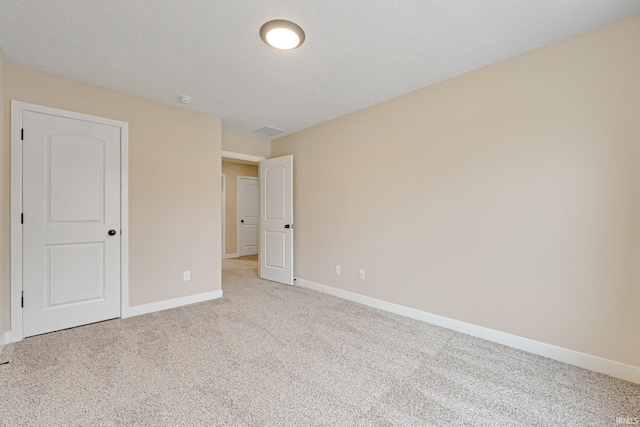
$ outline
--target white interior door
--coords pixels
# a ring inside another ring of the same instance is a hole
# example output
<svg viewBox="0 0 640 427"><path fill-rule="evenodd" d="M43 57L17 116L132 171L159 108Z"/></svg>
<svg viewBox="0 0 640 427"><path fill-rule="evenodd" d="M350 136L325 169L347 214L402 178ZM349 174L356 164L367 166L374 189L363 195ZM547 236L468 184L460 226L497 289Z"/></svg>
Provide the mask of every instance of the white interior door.
<svg viewBox="0 0 640 427"><path fill-rule="evenodd" d="M118 317L120 316L121 268L120 168L121 132L119 127L47 114L25 111L22 116L23 128L23 305L23 333L25 337Z"/></svg>
<svg viewBox="0 0 640 427"><path fill-rule="evenodd" d="M252 177L238 177L238 254L242 256L258 254L259 236L259 189L258 178Z"/></svg>
<svg viewBox="0 0 640 427"><path fill-rule="evenodd" d="M292 285L294 277L293 264L293 155L279 157L260 161L260 237L259 276L264 279L270 280Z"/></svg>

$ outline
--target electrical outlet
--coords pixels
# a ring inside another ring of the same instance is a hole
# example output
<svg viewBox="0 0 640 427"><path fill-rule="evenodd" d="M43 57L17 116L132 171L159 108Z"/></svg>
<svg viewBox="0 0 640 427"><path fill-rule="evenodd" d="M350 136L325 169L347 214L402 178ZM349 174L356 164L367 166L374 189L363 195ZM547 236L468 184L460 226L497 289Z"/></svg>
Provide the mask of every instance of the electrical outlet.
<svg viewBox="0 0 640 427"><path fill-rule="evenodd" d="M190 271L184 271L183 274L183 281L190 281Z"/></svg>
<svg viewBox="0 0 640 427"><path fill-rule="evenodd" d="M336 265L335 268L335 274L337 275L341 275L341 267L338 265Z"/></svg>
<svg viewBox="0 0 640 427"><path fill-rule="evenodd" d="M365 271L364 269L360 269L359 272L359 279L361 280L365 280Z"/></svg>

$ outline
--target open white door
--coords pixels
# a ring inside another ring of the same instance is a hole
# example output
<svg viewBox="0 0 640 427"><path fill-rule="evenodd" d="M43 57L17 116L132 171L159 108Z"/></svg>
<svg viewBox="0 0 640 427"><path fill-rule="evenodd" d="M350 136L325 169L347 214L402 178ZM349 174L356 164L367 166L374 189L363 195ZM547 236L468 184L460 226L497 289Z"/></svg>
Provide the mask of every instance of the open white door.
<svg viewBox="0 0 640 427"><path fill-rule="evenodd" d="M260 278L293 285L293 156L289 155L260 161L260 233L259 274Z"/></svg>

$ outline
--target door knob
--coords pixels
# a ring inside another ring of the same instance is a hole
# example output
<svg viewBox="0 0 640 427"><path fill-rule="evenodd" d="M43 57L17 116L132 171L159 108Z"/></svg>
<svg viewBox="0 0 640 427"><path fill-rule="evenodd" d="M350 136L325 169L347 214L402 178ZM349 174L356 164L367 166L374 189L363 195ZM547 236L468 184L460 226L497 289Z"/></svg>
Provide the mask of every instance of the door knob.
<svg viewBox="0 0 640 427"><path fill-rule="evenodd" d="M111 229L111 230L108 231L108 235L111 236L117 235L116 234L116 230Z"/></svg>
<svg viewBox="0 0 640 427"><path fill-rule="evenodd" d="M240 223L244 223L244 219L240 221L242 222Z"/></svg>
<svg viewBox="0 0 640 427"><path fill-rule="evenodd" d="M290 227L291 229L291 225L287 224L286 226L285 224L285 228L289 229Z"/></svg>

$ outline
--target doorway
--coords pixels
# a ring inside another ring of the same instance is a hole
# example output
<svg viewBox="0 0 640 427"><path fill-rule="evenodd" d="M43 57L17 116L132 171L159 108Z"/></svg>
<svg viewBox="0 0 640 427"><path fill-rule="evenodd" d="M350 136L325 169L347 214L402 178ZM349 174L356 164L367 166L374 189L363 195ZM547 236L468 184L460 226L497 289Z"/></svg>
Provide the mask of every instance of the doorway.
<svg viewBox="0 0 640 427"><path fill-rule="evenodd" d="M258 165L256 162L238 161L224 158L222 162L222 172L225 182L225 189L224 210L222 215L225 226L224 228L225 244L223 254L223 258L235 258L240 256L238 232L241 219L238 215L238 177L246 177L258 179Z"/></svg>
<svg viewBox="0 0 640 427"><path fill-rule="evenodd" d="M249 253L259 254L259 277L266 279L292 285L294 281L293 254L293 155L260 160L259 164L247 165L248 161L244 158L232 159L223 156L222 171L224 176L226 197L225 201L226 207L222 220L226 225L225 229L226 241L224 258L236 258ZM237 210L241 178L249 178L256 181L245 183L253 190L253 182L258 184L257 213L253 204L250 209L252 222L248 224L258 232L258 236L250 242L257 242L257 248L251 247L251 251L243 251L240 247L253 246L241 242L239 225L247 222L247 214ZM247 166L252 166L251 176L237 170Z"/></svg>

